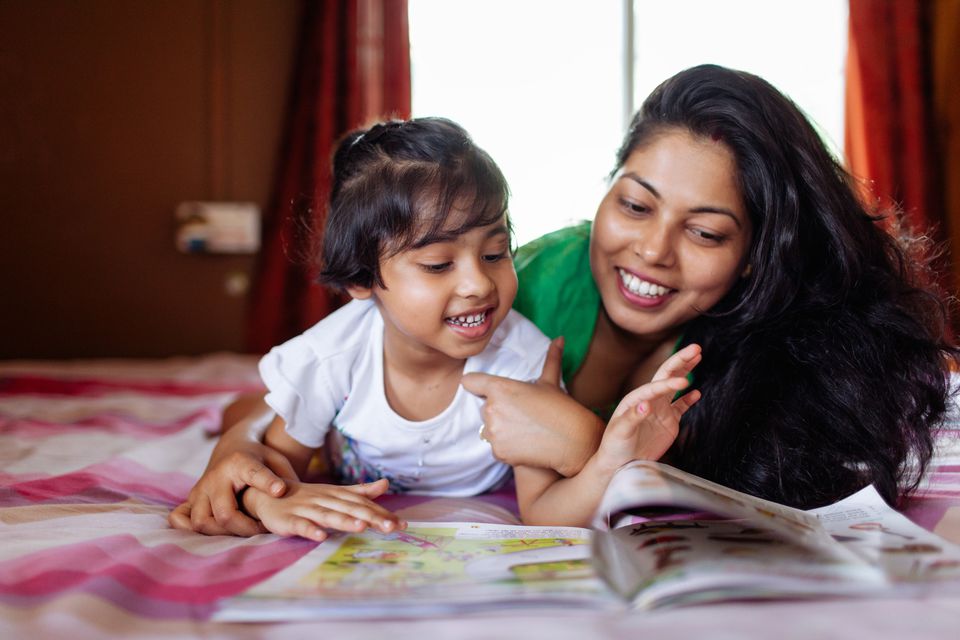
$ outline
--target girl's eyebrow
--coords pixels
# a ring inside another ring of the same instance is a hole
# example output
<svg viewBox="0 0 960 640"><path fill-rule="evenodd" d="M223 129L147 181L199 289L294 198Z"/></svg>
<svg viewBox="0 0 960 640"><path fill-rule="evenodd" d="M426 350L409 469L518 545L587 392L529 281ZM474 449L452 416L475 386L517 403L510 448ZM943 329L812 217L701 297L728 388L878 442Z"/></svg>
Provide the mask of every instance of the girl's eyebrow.
<svg viewBox="0 0 960 640"><path fill-rule="evenodd" d="M734 221L739 230L743 227L737 215L730 209L723 207L711 205L705 205L688 210L692 213L714 213L728 216ZM621 178L627 178L637 183L647 190L659 201L662 197L655 187L639 176L631 172L622 174Z"/></svg>
<svg viewBox="0 0 960 640"><path fill-rule="evenodd" d="M464 230L438 231L436 233L430 234L421 238L414 243L411 248L418 249L435 244L455 241L458 237L471 230L469 229ZM486 238L491 238L498 235L510 235L506 223L500 223L492 226L485 235Z"/></svg>

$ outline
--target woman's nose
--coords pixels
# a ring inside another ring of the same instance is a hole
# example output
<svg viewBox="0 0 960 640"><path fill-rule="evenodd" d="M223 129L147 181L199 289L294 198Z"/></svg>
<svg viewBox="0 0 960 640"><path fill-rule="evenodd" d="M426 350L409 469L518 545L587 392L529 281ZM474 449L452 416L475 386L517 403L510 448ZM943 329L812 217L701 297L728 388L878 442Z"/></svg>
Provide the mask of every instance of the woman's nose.
<svg viewBox="0 0 960 640"><path fill-rule="evenodd" d="M647 263L652 265L669 266L673 263L673 240L671 231L664 225L652 224L642 230L642 234L633 240L632 247L634 253Z"/></svg>

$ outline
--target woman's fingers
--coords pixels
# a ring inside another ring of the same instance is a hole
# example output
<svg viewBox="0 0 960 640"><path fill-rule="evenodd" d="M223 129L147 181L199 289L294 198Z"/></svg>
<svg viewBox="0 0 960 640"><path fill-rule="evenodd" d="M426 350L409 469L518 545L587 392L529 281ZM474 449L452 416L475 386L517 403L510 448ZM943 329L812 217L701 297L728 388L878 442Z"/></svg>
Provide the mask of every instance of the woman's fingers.
<svg viewBox="0 0 960 640"><path fill-rule="evenodd" d="M227 535L231 532L218 523L213 514L211 504L208 500L202 498L192 502L190 512L190 517L191 527L194 531L208 535Z"/></svg>
<svg viewBox="0 0 960 640"><path fill-rule="evenodd" d="M564 339L561 335L551 341L538 382L559 387L562 379L562 359L564 344Z"/></svg>
<svg viewBox="0 0 960 640"><path fill-rule="evenodd" d="M191 506L189 502L184 502L179 505L168 514L168 522L173 528L188 531L193 531L192 524L190 518L191 510Z"/></svg>
<svg viewBox="0 0 960 640"><path fill-rule="evenodd" d="M271 495L282 496L286 489L286 482L273 471L271 467L278 469L281 474L286 477L296 477L288 460L277 451L264 447L262 461L243 451L235 451L220 463L224 474L239 480L234 487L251 486Z"/></svg>

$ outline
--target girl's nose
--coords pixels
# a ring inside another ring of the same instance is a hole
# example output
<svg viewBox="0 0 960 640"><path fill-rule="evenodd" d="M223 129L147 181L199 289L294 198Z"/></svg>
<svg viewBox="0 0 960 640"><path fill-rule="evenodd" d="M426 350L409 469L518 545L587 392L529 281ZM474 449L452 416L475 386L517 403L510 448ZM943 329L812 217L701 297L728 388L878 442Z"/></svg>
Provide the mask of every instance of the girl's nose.
<svg viewBox="0 0 960 640"><path fill-rule="evenodd" d="M458 283L457 294L463 297L473 297L482 298L486 296L495 289L495 283L486 272L485 264L477 262L463 265Z"/></svg>

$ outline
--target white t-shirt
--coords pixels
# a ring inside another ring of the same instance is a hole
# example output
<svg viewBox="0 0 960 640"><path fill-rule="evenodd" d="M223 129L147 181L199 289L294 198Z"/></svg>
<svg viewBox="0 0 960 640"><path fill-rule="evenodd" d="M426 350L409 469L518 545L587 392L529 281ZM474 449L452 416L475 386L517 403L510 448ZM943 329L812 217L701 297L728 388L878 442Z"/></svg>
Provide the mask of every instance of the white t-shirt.
<svg viewBox="0 0 960 640"><path fill-rule="evenodd" d="M324 445L329 426L335 426L342 451L341 475L346 483L368 482L386 476L393 491L452 496L476 495L497 486L507 475L510 467L494 459L489 444L478 438L483 400L459 387L451 404L437 416L422 422L409 421L395 413L386 400L383 378L383 319L373 300L354 300L295 338L273 349L259 361L260 374L269 391L265 401L285 420L287 432L300 443L313 449ZM512 309L492 336L484 352L466 360L463 373L476 371L527 381L539 378L550 341L531 322Z"/></svg>

